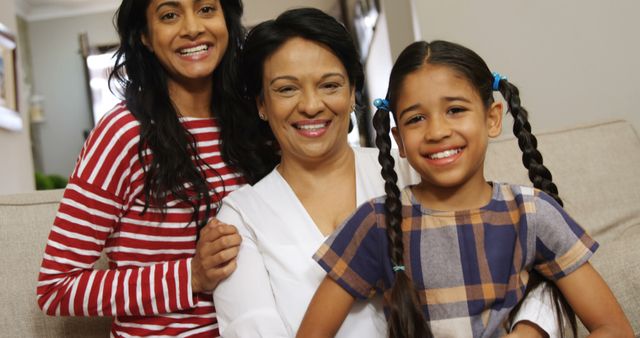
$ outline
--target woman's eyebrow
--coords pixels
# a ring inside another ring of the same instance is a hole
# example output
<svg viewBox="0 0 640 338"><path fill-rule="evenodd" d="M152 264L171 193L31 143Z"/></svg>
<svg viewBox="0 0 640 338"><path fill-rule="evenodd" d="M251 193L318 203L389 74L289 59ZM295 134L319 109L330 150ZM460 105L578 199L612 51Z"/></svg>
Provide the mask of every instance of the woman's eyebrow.
<svg viewBox="0 0 640 338"><path fill-rule="evenodd" d="M278 76L272 79L269 83L270 85L279 80L294 80L292 81L298 80L295 76L289 75L281 75L283 76ZM337 76L343 79L345 78L344 74L335 72L336 73L332 72L333 73L327 73L322 76L321 79L325 79L333 76Z"/></svg>
<svg viewBox="0 0 640 338"><path fill-rule="evenodd" d="M298 79L297 78L293 76L289 75L284 75L282 76L278 76L272 79L269 83L271 85L275 82L279 80L290 80L294 81Z"/></svg>
<svg viewBox="0 0 640 338"><path fill-rule="evenodd" d="M334 76L338 76L342 78L345 78L344 74L340 73L336 73L338 72L334 73L328 73L323 75L322 78L323 79Z"/></svg>
<svg viewBox="0 0 640 338"><path fill-rule="evenodd" d="M176 8L180 6L180 2L178 1L174 1L168 0L170 1L166 1L162 2L156 6L156 12L160 11L164 6Z"/></svg>

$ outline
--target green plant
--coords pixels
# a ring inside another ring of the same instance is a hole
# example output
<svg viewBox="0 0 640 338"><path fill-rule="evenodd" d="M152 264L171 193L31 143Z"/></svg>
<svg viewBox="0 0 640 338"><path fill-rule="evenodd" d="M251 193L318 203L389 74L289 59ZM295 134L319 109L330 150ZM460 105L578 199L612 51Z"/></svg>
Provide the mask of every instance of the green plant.
<svg viewBox="0 0 640 338"><path fill-rule="evenodd" d="M67 184L68 180L62 176L54 174L50 175L45 174L40 172L36 172L35 175L36 190L43 190L58 189L65 188Z"/></svg>

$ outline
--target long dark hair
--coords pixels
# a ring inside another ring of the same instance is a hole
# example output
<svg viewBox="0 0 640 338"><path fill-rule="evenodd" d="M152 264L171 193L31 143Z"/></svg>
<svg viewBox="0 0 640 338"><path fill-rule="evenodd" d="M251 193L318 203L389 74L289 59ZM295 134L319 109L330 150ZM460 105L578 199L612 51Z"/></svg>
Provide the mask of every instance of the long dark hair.
<svg viewBox="0 0 640 338"><path fill-rule="evenodd" d="M478 93L484 105L488 109L494 101L493 94L493 75L482 58L470 49L454 43L443 41L435 41L431 42L419 41L408 46L400 55L392 68L387 96L389 110L379 108L374 115L373 124L377 134L376 144L380 150L379 161L382 166L382 173L385 183L386 198L385 205L391 259L394 265L404 265L402 255L404 248L400 224L402 220L400 194L397 184L397 176L393 170L394 161L390 154L389 119L389 111L395 111L399 91L406 76L427 64L447 66L468 80ZM518 144L523 153L522 161L529 173L529 177L534 186L552 196L559 204L563 205L549 170L543 165L542 156L537 149L537 140L531 132L531 127L528 121L528 112L521 105L517 87L503 78L498 86L508 105L508 110L514 118L513 132L518 139ZM393 337L431 336L418 300L416 291L404 271L398 271L391 295L391 301L390 328ZM555 284L546 281L535 269L530 274L524 297L534 288L541 283L546 283L551 290L560 327L564 327L562 311L568 316L575 337L576 323L575 314ZM510 313L508 320L511 324L521 302Z"/></svg>
<svg viewBox="0 0 640 338"><path fill-rule="evenodd" d="M204 173L197 167L206 165L198 155L196 142L194 136L186 130L179 120L180 113L170 98L167 85L168 75L156 56L143 45L142 38L148 28L146 13L150 0L123 0L113 20L120 38L120 45L116 53L116 62L109 79L119 82L123 88L123 94L128 108L140 124L140 138L138 153L142 167L145 172L144 183L145 204L143 214L150 206L157 207L165 213L167 196L171 192L177 199L187 202L193 209L193 221L201 228L212 214L211 207L212 198ZM229 38L228 46L218 66L213 74L213 97L211 101L211 110L219 122L221 137L225 142L221 142L222 158L234 166L238 162L229 159L243 157L228 147L227 142L246 143L239 135L233 134L228 125L233 123L233 116L246 105L239 92L236 61L244 31L241 21L243 6L241 0L220 0L225 19ZM148 147L152 153L151 160L145 157L144 150ZM199 211L203 204L205 209L204 217L200 218ZM191 159L193 155L197 164Z"/></svg>
<svg viewBox="0 0 640 338"><path fill-rule="evenodd" d="M351 36L344 26L331 16L315 8L299 8L285 11L275 19L263 22L251 29L247 36L240 57L240 73L246 98L254 104L252 109L240 112L234 117L239 121L244 121L230 128L238 127L237 133L244 132L246 125L258 125L254 135L249 141L254 145L253 153L262 159L257 166L255 163L247 163L248 167L242 167L246 171L252 172L252 177L261 178L271 171L280 160L279 149L275 138L268 124L259 119L255 102L256 98L262 99L263 91L263 70L265 60L279 48L292 38L298 37L322 44L331 50L334 55L341 61L347 72L350 84L358 92L362 90L364 81L363 69L358 54Z"/></svg>

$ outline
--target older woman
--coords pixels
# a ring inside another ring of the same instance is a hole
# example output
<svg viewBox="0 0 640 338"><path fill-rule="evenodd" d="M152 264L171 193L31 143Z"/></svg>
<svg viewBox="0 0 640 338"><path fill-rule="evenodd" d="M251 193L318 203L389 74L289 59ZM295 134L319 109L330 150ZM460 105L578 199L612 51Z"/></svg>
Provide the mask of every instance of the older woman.
<svg viewBox="0 0 640 338"><path fill-rule="evenodd" d="M242 53L240 66L249 96L255 99L258 110L253 117L263 120L263 128L271 128L273 152L263 156L272 156L279 151L280 163L255 185L243 187L225 198L218 216L220 221L237 226L243 239L238 257L238 268L229 278L221 282L214 292L221 334L226 337L294 337L309 302L325 273L312 259L312 255L329 234L362 203L369 198L385 194L380 176L376 149L350 148L347 139L350 112L354 110L357 92L363 85L362 67L350 36L343 26L322 11L311 9L296 9L285 12L276 19L260 24L249 33ZM386 326L379 298L371 303L363 302L355 305L336 337L382 337L386 335ZM417 179L404 161L399 161L400 184L412 183Z"/></svg>

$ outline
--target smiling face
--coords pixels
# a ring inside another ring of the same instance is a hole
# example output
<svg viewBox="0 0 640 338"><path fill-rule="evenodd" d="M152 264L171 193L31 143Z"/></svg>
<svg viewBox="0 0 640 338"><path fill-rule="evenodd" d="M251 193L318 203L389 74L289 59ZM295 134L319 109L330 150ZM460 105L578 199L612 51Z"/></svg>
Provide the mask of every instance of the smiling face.
<svg viewBox="0 0 640 338"><path fill-rule="evenodd" d="M392 131L400 149L401 156L406 157L412 166L422 177L422 187L433 190L454 189L470 185L485 186L483 170L488 138L499 136L501 128L502 105L496 102L486 109L477 92L467 79L447 66L427 64L406 76L400 89L395 111L398 127Z"/></svg>
<svg viewBox="0 0 640 338"><path fill-rule="evenodd" d="M147 8L146 14L147 20L147 33L143 35L142 40L145 46L152 51L167 72L170 82L188 84L203 80L210 80L215 69L222 59L228 44L228 33L220 0L152 0Z"/></svg>
<svg viewBox="0 0 640 338"><path fill-rule="evenodd" d="M283 163L292 159L308 163L326 159L349 149L347 138L350 113L355 102L354 90L350 84L345 67L329 48L315 42L295 37L286 42L265 60L263 69L263 94L257 100L259 110L266 118L281 148Z"/></svg>

